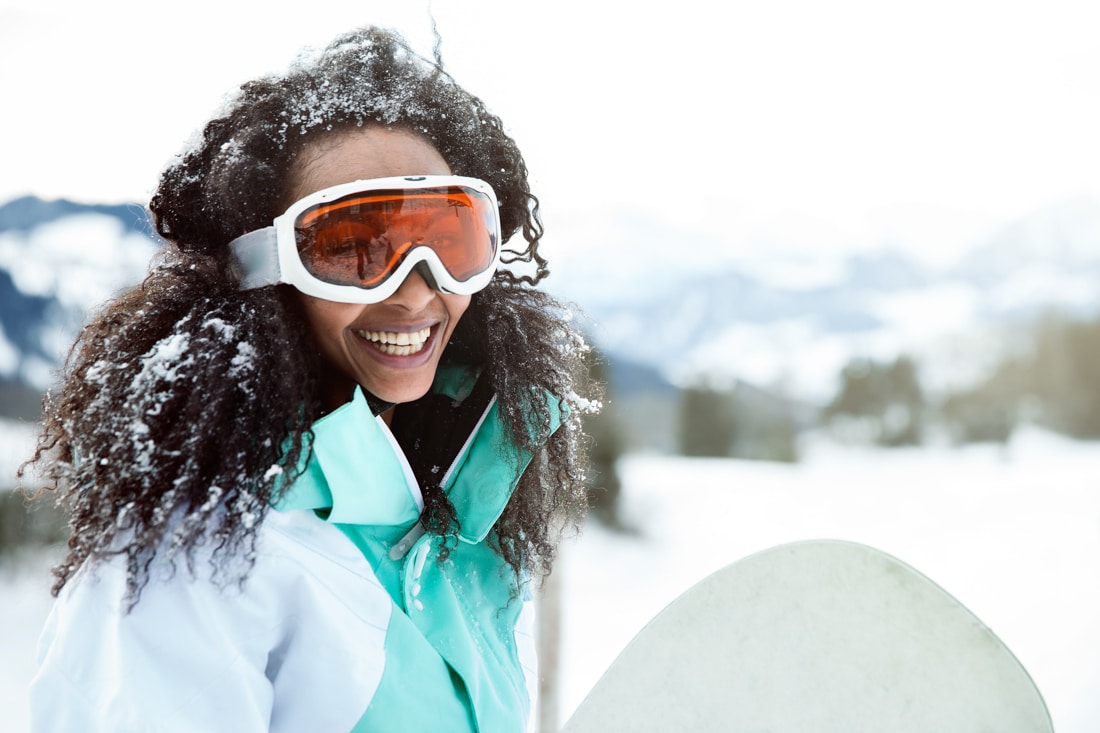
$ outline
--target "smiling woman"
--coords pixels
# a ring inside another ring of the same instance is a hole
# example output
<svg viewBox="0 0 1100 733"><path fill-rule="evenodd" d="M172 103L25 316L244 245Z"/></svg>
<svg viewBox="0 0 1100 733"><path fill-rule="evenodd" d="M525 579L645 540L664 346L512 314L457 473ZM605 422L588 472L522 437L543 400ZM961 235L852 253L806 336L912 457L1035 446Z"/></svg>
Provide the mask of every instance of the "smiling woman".
<svg viewBox="0 0 1100 733"><path fill-rule="evenodd" d="M150 206L167 249L144 283L108 304L77 340L60 389L48 398L36 462L71 513L70 556L56 569L58 601L46 627L32 698L35 731L167 728L182 730L522 730L528 722L535 686L529 583L551 567L561 515L579 516L586 496L580 416L592 403L583 379L584 341L569 325L565 308L535 287L548 273L539 249L542 229L523 158L497 118L435 63L417 56L394 34L369 28L339 38L320 54L304 56L285 74L250 81L163 174Z"/></svg>

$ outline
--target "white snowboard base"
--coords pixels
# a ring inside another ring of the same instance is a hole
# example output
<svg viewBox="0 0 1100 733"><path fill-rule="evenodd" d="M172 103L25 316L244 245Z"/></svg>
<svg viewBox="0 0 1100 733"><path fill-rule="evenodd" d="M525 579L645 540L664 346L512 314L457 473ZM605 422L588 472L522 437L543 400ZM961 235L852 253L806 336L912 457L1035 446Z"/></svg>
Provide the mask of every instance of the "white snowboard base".
<svg viewBox="0 0 1100 733"><path fill-rule="evenodd" d="M880 551L856 544L832 540L796 543L767 550L731 564L691 588L648 624L617 658L563 729L563 733L604 733L626 731L723 731L756 733L1052 733L1047 706L1026 671L1001 641L960 603L915 569Z"/></svg>

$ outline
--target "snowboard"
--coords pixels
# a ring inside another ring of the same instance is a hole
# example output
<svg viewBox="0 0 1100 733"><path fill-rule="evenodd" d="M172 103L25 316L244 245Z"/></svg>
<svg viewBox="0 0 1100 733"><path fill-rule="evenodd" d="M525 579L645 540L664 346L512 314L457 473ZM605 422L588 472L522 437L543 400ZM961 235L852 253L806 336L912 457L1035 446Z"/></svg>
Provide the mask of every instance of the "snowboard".
<svg viewBox="0 0 1100 733"><path fill-rule="evenodd" d="M1036 686L1013 654L974 614L928 578L896 558L866 545L825 539L782 545L737 561L693 586L651 621L619 655L563 728L563 733L606 733L610 731L729 731L735 733L916 733L942 732L1052 733L1050 715Z"/></svg>

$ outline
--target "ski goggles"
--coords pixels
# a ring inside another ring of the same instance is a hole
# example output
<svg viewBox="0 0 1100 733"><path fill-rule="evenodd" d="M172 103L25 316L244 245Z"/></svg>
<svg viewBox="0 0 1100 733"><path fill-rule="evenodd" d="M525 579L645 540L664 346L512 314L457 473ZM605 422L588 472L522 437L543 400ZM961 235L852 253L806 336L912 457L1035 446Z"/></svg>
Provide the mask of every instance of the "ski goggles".
<svg viewBox="0 0 1100 733"><path fill-rule="evenodd" d="M501 227L496 196L490 185L478 179L456 176L409 176L356 181L320 190L294 203L269 226L238 237L229 244L236 259L242 290L280 283L290 284L305 294L330 301L365 304L378 303L390 297L418 265L430 286L442 292L471 295L488 285L500 262Z"/></svg>

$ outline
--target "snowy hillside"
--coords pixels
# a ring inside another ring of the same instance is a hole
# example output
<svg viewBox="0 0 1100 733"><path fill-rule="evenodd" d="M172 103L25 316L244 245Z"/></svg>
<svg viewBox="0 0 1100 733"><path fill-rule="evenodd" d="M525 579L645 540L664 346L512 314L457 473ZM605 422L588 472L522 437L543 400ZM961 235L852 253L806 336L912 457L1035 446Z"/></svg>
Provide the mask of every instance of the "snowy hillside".
<svg viewBox="0 0 1100 733"><path fill-rule="evenodd" d="M1009 647L1040 687L1058 733L1093 733L1100 729L1100 524L1100 444L1071 442L1036 430L1020 431L1005 451L982 445L964 449L852 450L811 439L802 465L635 455L621 462L625 512L640 533L625 536L594 525L566 547L560 569L564 587L564 643L561 674L561 717L564 721L630 638L680 592L728 563L773 546L800 540L830 538L866 543L898 557L931 578L968 607Z"/></svg>

